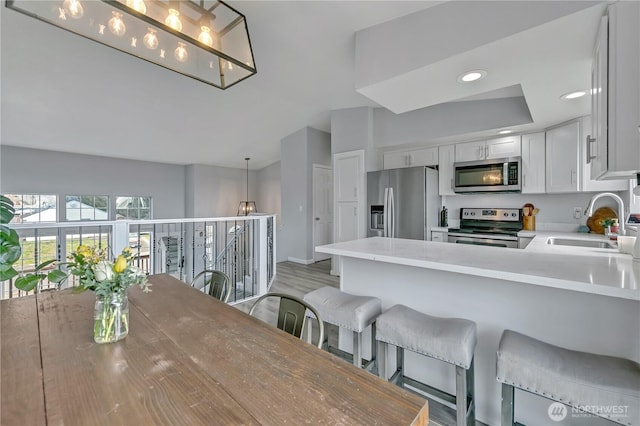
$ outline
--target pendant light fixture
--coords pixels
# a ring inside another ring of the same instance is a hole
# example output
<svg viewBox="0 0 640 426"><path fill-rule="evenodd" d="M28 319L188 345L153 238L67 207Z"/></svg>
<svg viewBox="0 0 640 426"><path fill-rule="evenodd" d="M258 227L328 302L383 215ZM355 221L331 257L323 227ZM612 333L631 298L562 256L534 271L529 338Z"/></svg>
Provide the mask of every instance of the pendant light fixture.
<svg viewBox="0 0 640 426"><path fill-rule="evenodd" d="M250 158L246 157L245 160L247 162L246 167L246 197L245 201L241 201L238 209L237 216L246 216L252 213L257 213L256 203L253 201L249 201L249 162Z"/></svg>
<svg viewBox="0 0 640 426"><path fill-rule="evenodd" d="M225 89L255 74L256 70L246 20L240 12L220 0L52 0L43 1L23 0L7 0L2 2L8 8L147 61L218 88ZM139 74L138 81L144 81L146 74Z"/></svg>

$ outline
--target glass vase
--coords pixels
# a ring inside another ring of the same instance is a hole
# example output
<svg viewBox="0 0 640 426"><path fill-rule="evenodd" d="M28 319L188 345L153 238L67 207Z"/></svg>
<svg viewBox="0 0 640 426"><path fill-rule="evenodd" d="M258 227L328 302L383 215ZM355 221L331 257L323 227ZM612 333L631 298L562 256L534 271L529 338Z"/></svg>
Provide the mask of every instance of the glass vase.
<svg viewBox="0 0 640 426"><path fill-rule="evenodd" d="M116 292L105 296L96 296L96 300L94 310L94 341L99 344L119 341L127 336L129 328L129 313L127 292Z"/></svg>

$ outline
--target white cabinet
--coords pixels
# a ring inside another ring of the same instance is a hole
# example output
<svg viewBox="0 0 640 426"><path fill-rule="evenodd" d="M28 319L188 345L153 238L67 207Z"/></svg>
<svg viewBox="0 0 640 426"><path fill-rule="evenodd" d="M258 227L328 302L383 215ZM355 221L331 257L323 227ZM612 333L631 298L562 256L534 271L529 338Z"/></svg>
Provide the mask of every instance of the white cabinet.
<svg viewBox="0 0 640 426"><path fill-rule="evenodd" d="M587 133L588 135L592 128L591 118L587 116L581 119L581 135L579 139L584 143L580 143L580 155L582 172L581 175L581 191L586 192L620 191L628 190L629 179L605 180L598 180L592 179L592 168L598 166L592 162L587 162L588 150L588 146L585 142Z"/></svg>
<svg viewBox="0 0 640 426"><path fill-rule="evenodd" d="M640 169L640 78L640 2L626 1L610 5L608 11L608 31L606 17L602 20L594 52L594 59L592 73L592 129L589 149L592 163L591 177L601 179L632 178Z"/></svg>
<svg viewBox="0 0 640 426"><path fill-rule="evenodd" d="M579 182L578 178L579 168L579 150L580 122L576 120L560 126L547 130L546 135L546 193L553 193L577 192L579 189Z"/></svg>
<svg viewBox="0 0 640 426"><path fill-rule="evenodd" d="M455 144L455 161L458 162L510 157L516 157L521 155L520 136L507 136L483 141L479 141Z"/></svg>
<svg viewBox="0 0 640 426"><path fill-rule="evenodd" d="M448 240L448 233L443 231L431 231L431 241L438 242L447 242Z"/></svg>
<svg viewBox="0 0 640 426"><path fill-rule="evenodd" d="M337 202L356 202L363 193L363 188L361 182L363 180L361 175L365 173L362 160L357 156L345 156L337 153L334 159L335 170L334 177L334 190Z"/></svg>
<svg viewBox="0 0 640 426"><path fill-rule="evenodd" d="M545 132L535 133L522 135L521 141L522 143L522 194L528 194L545 193L546 189L545 182L546 182L545 169L546 160L545 155Z"/></svg>
<svg viewBox="0 0 640 426"><path fill-rule="evenodd" d="M439 195L443 196L450 195L455 195L453 187L453 183L455 152L455 145L449 145L447 146L442 146L438 147L438 168L439 174L438 178L439 188Z"/></svg>
<svg viewBox="0 0 640 426"><path fill-rule="evenodd" d="M455 162L473 161L485 159L485 141L477 141L473 142L460 143L455 145Z"/></svg>
<svg viewBox="0 0 640 426"><path fill-rule="evenodd" d="M429 147L413 150L393 151L387 152L383 154L383 169L390 169L419 166L433 166L438 164L438 147Z"/></svg>

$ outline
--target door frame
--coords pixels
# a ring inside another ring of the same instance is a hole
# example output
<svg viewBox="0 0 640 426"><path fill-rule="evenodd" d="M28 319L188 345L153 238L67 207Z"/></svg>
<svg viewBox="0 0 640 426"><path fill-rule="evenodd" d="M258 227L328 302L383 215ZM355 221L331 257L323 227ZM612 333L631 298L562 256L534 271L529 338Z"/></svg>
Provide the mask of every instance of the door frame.
<svg viewBox="0 0 640 426"><path fill-rule="evenodd" d="M333 168L330 166L313 163L312 166L312 207L311 211L312 225L312 239L313 261L316 262L322 260L331 259L330 255L325 259L316 260L317 253L315 252L316 242L315 217L316 217L316 198L317 184L315 170L322 169L329 171L331 176L331 191L332 195L330 200L328 200L332 207L331 228L331 242L334 242L334 222L335 218L333 216L334 191L333 182Z"/></svg>

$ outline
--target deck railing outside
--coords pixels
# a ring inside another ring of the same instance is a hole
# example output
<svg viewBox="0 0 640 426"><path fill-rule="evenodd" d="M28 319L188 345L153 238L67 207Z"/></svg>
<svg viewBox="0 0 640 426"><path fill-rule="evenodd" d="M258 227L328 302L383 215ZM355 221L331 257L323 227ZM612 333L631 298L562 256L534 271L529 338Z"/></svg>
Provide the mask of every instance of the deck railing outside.
<svg viewBox="0 0 640 426"><path fill-rule="evenodd" d="M119 253L125 246L130 246L135 254L137 265L148 274L167 273L189 284L200 271L207 269L220 270L229 276L233 290L229 302L234 303L257 297L267 292L275 274L275 249L274 216L259 216L186 219L67 223L11 224L21 237L23 255L15 266L20 273L33 272L36 265L48 259L56 259L63 263L68 255L81 244L108 249L113 254ZM27 295L14 286L14 279L0 283L0 299L11 298ZM40 291L57 288L55 284L45 281L35 291ZM62 288L78 285L73 275L63 284Z"/></svg>

